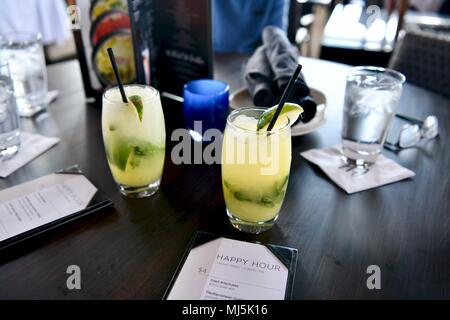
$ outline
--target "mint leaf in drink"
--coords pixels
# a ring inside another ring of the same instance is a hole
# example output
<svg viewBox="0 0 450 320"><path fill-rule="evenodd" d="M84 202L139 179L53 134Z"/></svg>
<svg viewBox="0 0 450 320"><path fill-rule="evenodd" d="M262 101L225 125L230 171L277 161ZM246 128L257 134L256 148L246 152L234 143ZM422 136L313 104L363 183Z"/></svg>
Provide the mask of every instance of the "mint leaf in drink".
<svg viewBox="0 0 450 320"><path fill-rule="evenodd" d="M264 196L260 199L259 203L265 206L266 207L267 207L271 208L275 206L275 204L273 200L269 197L268 196Z"/></svg>
<svg viewBox="0 0 450 320"><path fill-rule="evenodd" d="M141 159L150 157L154 155L159 152L164 152L165 149L161 147L158 147L150 143L144 142L140 142L134 141L136 142L131 142L128 144L132 146L131 154L130 154L128 162L132 169L136 168L140 165L141 161Z"/></svg>
<svg viewBox="0 0 450 320"><path fill-rule="evenodd" d="M286 176L283 180L275 182L274 189L274 191L272 195L273 197L273 201L276 203L281 202L284 197L289 176Z"/></svg>
<svg viewBox="0 0 450 320"><path fill-rule="evenodd" d="M164 148L160 147L158 147L150 143L142 142L138 143L136 143L134 147L134 153L136 156L145 157L151 156L156 153L162 151L164 151Z"/></svg>
<svg viewBox="0 0 450 320"><path fill-rule="evenodd" d="M143 116L143 104L141 96L137 95L133 95L129 97L128 97L135 109L137 114L140 121L141 122L142 122Z"/></svg>
<svg viewBox="0 0 450 320"><path fill-rule="evenodd" d="M245 194L246 193L241 192L237 191L239 192L234 192L234 194L235 198L241 201L246 201L253 202L253 201L250 197Z"/></svg>
<svg viewBox="0 0 450 320"><path fill-rule="evenodd" d="M139 167L139 166L141 162L141 158L139 157L133 157L129 162L130 165L132 169Z"/></svg>
<svg viewBox="0 0 450 320"><path fill-rule="evenodd" d="M281 183L277 182L275 182L275 193L278 197L278 195L283 193L288 181L289 176L286 176L282 181Z"/></svg>
<svg viewBox="0 0 450 320"><path fill-rule="evenodd" d="M250 202L270 208L272 208L277 204L281 202L284 196L286 184L287 184L288 177L287 175L284 179L278 182L275 182L275 185L273 189L270 193L270 195L264 194L261 196L253 196L247 192L243 190L236 190L232 187L230 183L224 180L224 186L237 200L242 201Z"/></svg>
<svg viewBox="0 0 450 320"><path fill-rule="evenodd" d="M130 156L132 150L132 146L126 141L122 140L119 140L116 144L112 146L111 154L110 158L116 167L117 166L120 170L124 171L126 168L128 160Z"/></svg>
<svg viewBox="0 0 450 320"><path fill-rule="evenodd" d="M135 168L139 166L141 162L141 159L150 157L160 152L164 153L165 149L164 147L159 147L147 142L127 138L123 137L116 140L107 150L107 157L109 161L122 171L126 170L128 164L131 168Z"/></svg>

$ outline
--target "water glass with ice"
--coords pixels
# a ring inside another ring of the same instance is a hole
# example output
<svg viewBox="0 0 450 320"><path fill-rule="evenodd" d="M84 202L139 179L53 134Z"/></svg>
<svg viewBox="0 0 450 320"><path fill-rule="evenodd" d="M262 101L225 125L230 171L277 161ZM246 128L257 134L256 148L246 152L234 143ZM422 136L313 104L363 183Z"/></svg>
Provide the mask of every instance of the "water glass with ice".
<svg viewBox="0 0 450 320"><path fill-rule="evenodd" d="M9 69L7 64L0 64L0 162L11 158L17 153L20 145L20 138L19 121L15 97L14 97L12 85L12 80L9 73Z"/></svg>
<svg viewBox="0 0 450 320"><path fill-rule="evenodd" d="M24 33L9 33L0 35L0 60L8 63L13 83L14 94L16 98L19 112L21 116L29 117L42 110L47 107L46 97L47 93L47 78L45 60L40 34Z"/></svg>
<svg viewBox="0 0 450 320"><path fill-rule="evenodd" d="M355 67L351 71L347 78L344 107L342 137L342 151L348 163L360 166L365 166L373 164L381 152L400 100L403 84L405 81L405 76L398 72L389 69L374 67Z"/></svg>

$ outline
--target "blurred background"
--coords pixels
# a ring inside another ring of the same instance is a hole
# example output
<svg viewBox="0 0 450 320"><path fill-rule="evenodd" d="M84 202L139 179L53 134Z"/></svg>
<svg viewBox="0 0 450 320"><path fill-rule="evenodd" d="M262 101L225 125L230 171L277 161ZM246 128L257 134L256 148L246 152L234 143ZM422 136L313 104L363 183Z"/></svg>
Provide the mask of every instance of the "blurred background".
<svg viewBox="0 0 450 320"><path fill-rule="evenodd" d="M251 53L259 44L263 27L267 25L275 25L285 29L291 42L298 46L302 55L355 65L372 65L387 66L391 60L394 51L407 32L426 34L430 37L437 36L450 36L450 0L355 0L351 1L329 0L212 0L214 52L219 53ZM76 58L76 48L67 19L68 15L67 6L76 3L72 0L2 0L0 11L0 33L29 30L42 33L44 45L47 64L70 59ZM105 1L117 6L123 1L126 5L126 0Z"/></svg>

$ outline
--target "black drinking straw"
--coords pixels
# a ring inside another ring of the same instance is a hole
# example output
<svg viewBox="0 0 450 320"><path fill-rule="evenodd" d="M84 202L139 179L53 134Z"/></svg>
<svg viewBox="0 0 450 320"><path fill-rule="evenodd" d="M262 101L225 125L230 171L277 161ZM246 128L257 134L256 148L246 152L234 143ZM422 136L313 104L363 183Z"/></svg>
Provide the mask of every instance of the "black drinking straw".
<svg viewBox="0 0 450 320"><path fill-rule="evenodd" d="M278 117L281 112L284 105L290 93L297 78L301 71L302 67L299 63L295 71L290 79L286 88L282 96L275 112L269 125L267 129L267 131L271 131L273 128L276 122Z"/></svg>
<svg viewBox="0 0 450 320"><path fill-rule="evenodd" d="M108 48L107 50L110 60L115 76L121 95L124 103L128 103L128 102L124 89L123 85L120 78L117 66L112 48Z"/></svg>

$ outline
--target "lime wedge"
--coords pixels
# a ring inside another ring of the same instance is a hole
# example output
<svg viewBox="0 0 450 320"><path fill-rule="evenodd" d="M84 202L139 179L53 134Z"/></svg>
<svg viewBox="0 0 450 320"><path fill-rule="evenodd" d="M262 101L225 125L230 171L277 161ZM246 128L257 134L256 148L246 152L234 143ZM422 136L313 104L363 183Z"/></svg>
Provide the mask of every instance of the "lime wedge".
<svg viewBox="0 0 450 320"><path fill-rule="evenodd" d="M136 111L140 122L142 122L143 114L143 104L141 96L137 95L133 95L127 98L130 100Z"/></svg>
<svg viewBox="0 0 450 320"><path fill-rule="evenodd" d="M120 170L125 171L128 160L133 149L132 145L126 140L119 140L112 146L111 150L110 159Z"/></svg>
<svg viewBox="0 0 450 320"><path fill-rule="evenodd" d="M274 128L278 128L280 126L284 126L287 120L288 118L290 125L295 123L299 116L303 113L303 109L300 105L291 103L285 103L277 120L275 124ZM275 105L267 110L259 117L257 127L257 131L264 129L266 130L269 124L272 119L276 109L278 105Z"/></svg>

